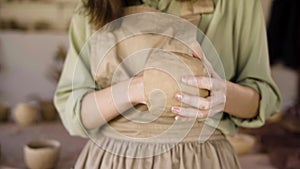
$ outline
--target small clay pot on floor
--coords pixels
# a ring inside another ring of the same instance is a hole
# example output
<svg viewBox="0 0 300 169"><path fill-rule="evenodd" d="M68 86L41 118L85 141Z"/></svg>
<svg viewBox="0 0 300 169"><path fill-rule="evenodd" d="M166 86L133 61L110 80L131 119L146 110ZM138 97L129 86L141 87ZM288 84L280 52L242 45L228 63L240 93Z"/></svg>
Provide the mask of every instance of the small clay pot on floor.
<svg viewBox="0 0 300 169"><path fill-rule="evenodd" d="M28 104L23 103L19 103L19 104L15 106L13 114L14 118L14 120L17 124L24 125L29 125L34 124L37 120L38 116L38 112L36 107Z"/></svg>
<svg viewBox="0 0 300 169"><path fill-rule="evenodd" d="M60 146L61 146L59 142L55 140L40 140L38 141L33 141L25 145L23 151L24 149L24 157L25 163L29 169L50 169L55 167L56 166L59 159L60 150Z"/></svg>

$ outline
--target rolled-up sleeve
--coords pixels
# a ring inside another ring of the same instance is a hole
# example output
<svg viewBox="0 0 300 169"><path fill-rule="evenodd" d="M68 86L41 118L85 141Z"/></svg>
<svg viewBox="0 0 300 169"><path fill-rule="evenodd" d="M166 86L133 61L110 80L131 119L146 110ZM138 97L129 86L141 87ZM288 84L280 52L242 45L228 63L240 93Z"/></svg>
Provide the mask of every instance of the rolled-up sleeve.
<svg viewBox="0 0 300 169"><path fill-rule="evenodd" d="M238 126L243 127L249 127L249 128L262 126L269 117L273 114L280 111L281 101L278 89L271 76L269 61L268 50L265 26L260 0L252 0L250 1L243 1L239 3L239 13L236 17L236 23L240 23L235 26L236 31L234 35L235 42L237 47L237 64L236 66L237 74L235 82L241 85L250 87L258 92L260 96L258 115L254 118L250 119L242 119L231 116L232 121Z"/></svg>
<svg viewBox="0 0 300 169"><path fill-rule="evenodd" d="M86 131L81 122L80 116L81 104L83 97L90 92L95 91L96 87L90 70L90 64L89 59L87 54L81 53L82 48L84 47L88 38L91 33L91 30L86 17L79 14L75 14L71 21L69 33L69 44L70 44L67 56L63 70L55 93L54 102L57 109L59 113L61 119L64 125L70 134L84 137L88 136Z"/></svg>

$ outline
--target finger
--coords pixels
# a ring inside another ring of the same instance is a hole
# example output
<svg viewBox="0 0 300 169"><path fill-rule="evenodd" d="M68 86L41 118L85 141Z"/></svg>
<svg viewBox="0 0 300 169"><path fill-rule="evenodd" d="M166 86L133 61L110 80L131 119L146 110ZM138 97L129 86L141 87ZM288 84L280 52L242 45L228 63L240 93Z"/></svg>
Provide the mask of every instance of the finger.
<svg viewBox="0 0 300 169"><path fill-rule="evenodd" d="M223 109L219 111L223 111L225 106L226 100L226 95L222 92L217 92L217 94L216 95L205 98L202 97L185 94L178 94L176 95L176 99L181 102L196 108L202 110L206 110L213 109L213 110L219 105L223 105ZM218 109L217 109L218 111L220 110Z"/></svg>
<svg viewBox="0 0 300 169"><path fill-rule="evenodd" d="M181 116L177 115L179 116L175 116L175 120L182 121L193 121L194 119L195 118L190 118Z"/></svg>
<svg viewBox="0 0 300 169"><path fill-rule="evenodd" d="M184 117L193 118L206 118L208 115L208 110L201 110L193 108L190 108L178 107L175 106L171 108L172 112L176 114Z"/></svg>
<svg viewBox="0 0 300 169"><path fill-rule="evenodd" d="M182 82L191 86L197 87L202 89L206 89L208 90L212 89L212 83L211 78L206 77L202 76L185 76L183 77L182 78Z"/></svg>
<svg viewBox="0 0 300 169"><path fill-rule="evenodd" d="M212 98L205 98L197 96L190 95L186 94L182 93L184 94L178 94L176 95L176 99L181 102L202 110L206 110L210 109L211 105L211 101L209 100Z"/></svg>
<svg viewBox="0 0 300 169"><path fill-rule="evenodd" d="M211 117L217 114L218 113L220 113L224 111L224 104L221 103L221 104L214 106L214 108L208 111L207 116L210 117Z"/></svg>
<svg viewBox="0 0 300 169"><path fill-rule="evenodd" d="M211 108L214 108L216 105L223 104L225 105L226 101L226 94L223 92L217 92L212 95L214 96L210 96L206 98L204 98L210 101L210 104Z"/></svg>
<svg viewBox="0 0 300 169"><path fill-rule="evenodd" d="M203 53L203 51L200 45L196 40L191 46L191 47L193 51L193 57L200 58L201 60Z"/></svg>
<svg viewBox="0 0 300 169"><path fill-rule="evenodd" d="M219 91L220 90L225 91L226 89L226 85L225 80L221 79L214 78L201 76L185 76L183 77L182 78L182 82L188 85L196 87L203 89L210 90L215 90Z"/></svg>

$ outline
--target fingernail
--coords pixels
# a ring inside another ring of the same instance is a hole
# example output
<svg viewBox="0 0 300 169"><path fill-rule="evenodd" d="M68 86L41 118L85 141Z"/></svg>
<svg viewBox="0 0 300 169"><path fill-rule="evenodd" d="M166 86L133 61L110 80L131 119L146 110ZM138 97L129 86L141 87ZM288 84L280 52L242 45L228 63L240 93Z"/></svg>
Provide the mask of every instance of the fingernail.
<svg viewBox="0 0 300 169"><path fill-rule="evenodd" d="M183 96L180 94L176 94L175 98L179 101L181 101Z"/></svg>
<svg viewBox="0 0 300 169"><path fill-rule="evenodd" d="M172 106L171 111L175 113L179 113L180 112L180 108L178 107L173 107Z"/></svg>
<svg viewBox="0 0 300 169"><path fill-rule="evenodd" d="M176 121L180 119L179 118L178 116L175 116L175 119Z"/></svg>

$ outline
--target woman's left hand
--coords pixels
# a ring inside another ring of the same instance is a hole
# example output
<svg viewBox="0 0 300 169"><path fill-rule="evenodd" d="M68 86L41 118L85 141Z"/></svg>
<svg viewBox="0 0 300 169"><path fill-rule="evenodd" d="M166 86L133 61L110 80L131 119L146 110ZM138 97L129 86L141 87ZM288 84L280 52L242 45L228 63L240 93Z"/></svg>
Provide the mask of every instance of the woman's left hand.
<svg viewBox="0 0 300 169"><path fill-rule="evenodd" d="M178 120L191 120L197 118L203 119L207 117L212 116L224 110L226 99L226 80L222 79L215 71L210 63L205 57L199 44L197 43L194 47L193 56L201 59L210 75L209 77L199 76L187 76L182 78L182 82L188 85L196 87L201 89L205 89L210 91L210 96L204 98L199 96L191 95L184 93L179 93L175 96L177 100L190 106L191 107L184 107L172 106L172 112L176 114L175 119Z"/></svg>

